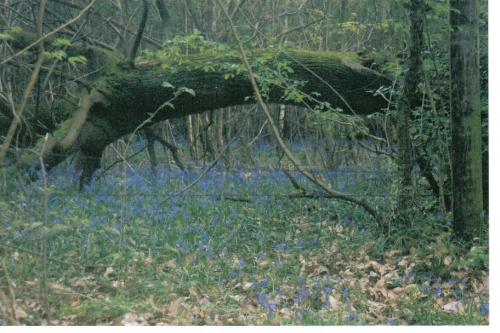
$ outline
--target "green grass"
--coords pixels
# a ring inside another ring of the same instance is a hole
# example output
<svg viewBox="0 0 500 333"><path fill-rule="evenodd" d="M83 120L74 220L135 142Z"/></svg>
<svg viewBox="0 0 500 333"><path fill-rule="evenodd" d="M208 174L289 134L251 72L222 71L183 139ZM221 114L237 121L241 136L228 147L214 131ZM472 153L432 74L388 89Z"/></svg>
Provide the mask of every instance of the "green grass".
<svg viewBox="0 0 500 333"><path fill-rule="evenodd" d="M21 315L19 321L23 324L41 324L47 317L40 291L42 275L41 236L48 234L48 299L51 322L57 324L103 324L262 325L356 325L360 324L441 325L488 324L488 315L480 308L488 303L488 244L478 244L471 252L455 243L443 220L432 212L423 210L415 218L414 228L401 230L394 226L384 235L363 210L348 204L331 200L292 200L278 196L294 190L280 174L254 171L211 172L186 195L164 200L196 176L196 172L187 175L174 171L155 177L143 168L124 179L120 169L102 179L84 193L78 193L64 169L63 180L55 176L48 191L38 185L4 187L1 215L4 222L2 251ZM324 176L334 184L352 192L390 194L390 182L358 175L333 174ZM223 193L256 199L250 203L217 200L210 194ZM388 212L392 200L375 195L370 202ZM49 197L49 222L44 226L42 199L45 190ZM445 306L456 301L460 302L456 312L446 311ZM5 272L1 272L1 285L5 286ZM0 310L0 324L7 324L7 319L2 319ZM3 309L8 309L10 304L2 304Z"/></svg>

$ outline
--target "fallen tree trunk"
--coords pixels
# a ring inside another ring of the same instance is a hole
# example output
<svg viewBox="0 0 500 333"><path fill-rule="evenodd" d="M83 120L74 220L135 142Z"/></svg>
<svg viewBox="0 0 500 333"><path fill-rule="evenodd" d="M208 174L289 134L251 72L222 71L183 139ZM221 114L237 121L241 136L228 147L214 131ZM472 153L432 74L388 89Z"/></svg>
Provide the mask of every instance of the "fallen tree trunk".
<svg viewBox="0 0 500 333"><path fill-rule="evenodd" d="M95 81L90 95L82 97L79 109L72 118L65 121L53 132L43 158L47 169L52 168L73 153L78 152L78 163L82 170L82 183L87 182L99 167L102 153L109 144L141 127L159 121L252 102L253 90L248 77L243 74L236 74L229 79L223 70L205 70L200 67L178 69L174 72L166 72L160 64L144 63L132 67L118 65ZM273 51L260 51L275 59L286 62L293 72L287 75L289 79L305 82L299 89L305 94L318 96L316 102L309 100L309 105L320 102L326 102L335 107L353 111L357 114L364 115L379 111L387 105L386 101L373 93L382 86L390 86L392 82L390 78L360 65L355 56L330 52L292 51L283 52ZM284 87L271 86L267 102L272 103L294 104L304 106L304 102L293 100L283 100ZM23 155L22 164L33 167L38 160L34 154ZM178 95L173 87L185 87L193 90L196 95L184 94ZM225 56L221 61L237 64L241 61L234 56ZM171 101L171 107L160 108L166 101ZM210 62L211 59L197 59L199 63Z"/></svg>

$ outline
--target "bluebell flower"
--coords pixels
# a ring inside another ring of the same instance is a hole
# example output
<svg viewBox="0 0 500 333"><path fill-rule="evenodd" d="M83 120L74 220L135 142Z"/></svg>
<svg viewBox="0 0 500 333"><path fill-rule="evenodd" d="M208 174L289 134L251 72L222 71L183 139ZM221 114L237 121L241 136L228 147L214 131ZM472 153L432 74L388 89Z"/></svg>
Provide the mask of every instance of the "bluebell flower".
<svg viewBox="0 0 500 333"><path fill-rule="evenodd" d="M303 276L299 276L297 280L297 281L299 285L303 285L305 282L305 278Z"/></svg>
<svg viewBox="0 0 500 333"><path fill-rule="evenodd" d="M295 300L295 304L299 305L303 304L303 302L307 300L309 296L309 293L307 287L300 288L296 295Z"/></svg>
<svg viewBox="0 0 500 333"><path fill-rule="evenodd" d="M389 319L387 324L390 326L397 326L398 324L397 320L393 319Z"/></svg>
<svg viewBox="0 0 500 333"><path fill-rule="evenodd" d="M359 318L358 317L357 313L352 313L347 317L347 321L355 321Z"/></svg>
<svg viewBox="0 0 500 333"><path fill-rule="evenodd" d="M489 302L485 302L487 303L481 303L480 311L480 315L483 316L487 316L489 313Z"/></svg>
<svg viewBox="0 0 500 333"><path fill-rule="evenodd" d="M264 307L268 304L268 296L267 294L263 292L264 293L259 294L257 300L259 304L260 305Z"/></svg>
<svg viewBox="0 0 500 333"><path fill-rule="evenodd" d="M276 245L275 248L276 250L283 251L287 249L287 244L285 243L280 243Z"/></svg>
<svg viewBox="0 0 500 333"><path fill-rule="evenodd" d="M349 290L346 288L344 288L341 292L341 296L345 299L347 299L349 296Z"/></svg>
<svg viewBox="0 0 500 333"><path fill-rule="evenodd" d="M441 297L442 293L442 288L438 287L436 288L435 289L434 296L437 298Z"/></svg>
<svg viewBox="0 0 500 333"><path fill-rule="evenodd" d="M264 279L262 280L257 283L256 282L255 289L267 288L269 286L269 282L268 279Z"/></svg>
<svg viewBox="0 0 500 333"><path fill-rule="evenodd" d="M260 306L268 310L268 315L270 319L272 319L276 310L277 306L275 303L269 302L268 297L269 296L265 293L260 293L257 299L257 300Z"/></svg>

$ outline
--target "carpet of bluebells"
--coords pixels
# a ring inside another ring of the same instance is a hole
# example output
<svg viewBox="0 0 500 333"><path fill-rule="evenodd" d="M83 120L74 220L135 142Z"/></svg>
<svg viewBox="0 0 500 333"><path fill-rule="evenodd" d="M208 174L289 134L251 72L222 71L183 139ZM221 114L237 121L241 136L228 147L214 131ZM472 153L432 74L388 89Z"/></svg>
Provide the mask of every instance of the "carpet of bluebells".
<svg viewBox="0 0 500 333"><path fill-rule="evenodd" d="M368 214L358 207L326 198L307 199L287 198L288 194L297 191L284 173L271 168L251 168L236 164L230 171L217 165L186 191L181 191L204 171L201 167L185 171L160 165L155 175L140 157L135 161L117 166L79 192L76 174L70 166L64 165L50 172L47 187L40 181L27 185L11 180L3 180L0 216L2 223L1 243L16 300L16 315L21 324L59 324L178 325L245 325L252 324L343 325L486 324L489 316L487 250L479 245L466 252L450 241L449 218L438 213L421 214L426 228L400 232L395 225L383 234ZM375 169L342 167L334 171L312 170L336 189L360 195L381 211L390 212L394 198L392 186L394 175L388 167ZM48 300L50 315L48 319L40 294L42 263L40 242L48 238ZM299 174L293 173L299 183L308 188L312 187ZM7 306L0 304L0 324L5 324L1 318ZM416 241L401 241L403 236L413 237Z"/></svg>

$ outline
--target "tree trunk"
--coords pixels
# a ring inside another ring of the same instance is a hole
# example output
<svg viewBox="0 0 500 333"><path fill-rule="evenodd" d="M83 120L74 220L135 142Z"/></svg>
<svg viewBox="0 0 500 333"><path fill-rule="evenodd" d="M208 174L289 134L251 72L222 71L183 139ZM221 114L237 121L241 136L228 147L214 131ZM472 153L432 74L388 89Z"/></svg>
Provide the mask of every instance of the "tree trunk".
<svg viewBox="0 0 500 333"><path fill-rule="evenodd" d="M410 28L409 51L408 49L407 63L408 67L404 76L403 84L402 95L399 101L398 125L399 167L401 183L401 191L398 210L399 216L403 222L408 222L412 213L408 214L408 208L412 206L410 202L413 196L413 189L412 172L414 161L413 150L410 133L410 127L412 116L412 111L418 107L421 103L421 95L418 90L418 86L421 81L422 66L423 34L425 7L425 0L411 0L409 6Z"/></svg>
<svg viewBox="0 0 500 333"><path fill-rule="evenodd" d="M99 100L86 98L90 103L83 126L77 126L79 133L71 133L73 119L65 120L54 133L54 141L64 140L65 136L78 136L73 145L62 145L55 144L48 149L44 158L49 169L64 160L69 154L79 150L81 158L92 163L84 163L84 174L87 180L99 165L101 155L106 146L124 135L132 133L141 127L160 121L251 102L247 97L253 95L252 87L247 76L241 73L230 79L224 79L224 72L207 72L201 69L187 69L168 74L153 63L133 68L116 66L113 71L100 77L94 84L92 95L100 96ZM347 108L346 101L355 113L362 115L379 111L387 105L384 99L371 93L383 86L391 86L391 79L357 63L355 56L335 53L303 51L288 51L288 54L274 53L273 57L288 61L294 72L289 74L290 79L305 81L304 86L300 89L307 94L317 92L321 101L327 102L333 107ZM166 80L175 87L187 87L195 90L195 97L188 94L175 95L174 89L161 87ZM283 89L274 86L269 93L268 103L283 103ZM171 101L174 108L166 107L155 113L166 101ZM36 158L32 155L23 159L29 166ZM228 56L226 61L238 63L240 59ZM304 105L300 102L286 101L290 104Z"/></svg>
<svg viewBox="0 0 500 333"><path fill-rule="evenodd" d="M479 8L477 0L450 0L450 70L451 74L450 99L452 131L452 181L453 203L453 224L454 230L459 237L471 241L475 236L480 236L484 226L483 208L481 149L480 75L479 68Z"/></svg>

